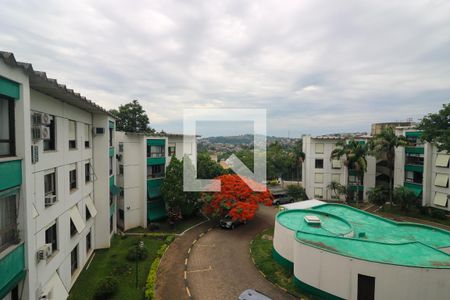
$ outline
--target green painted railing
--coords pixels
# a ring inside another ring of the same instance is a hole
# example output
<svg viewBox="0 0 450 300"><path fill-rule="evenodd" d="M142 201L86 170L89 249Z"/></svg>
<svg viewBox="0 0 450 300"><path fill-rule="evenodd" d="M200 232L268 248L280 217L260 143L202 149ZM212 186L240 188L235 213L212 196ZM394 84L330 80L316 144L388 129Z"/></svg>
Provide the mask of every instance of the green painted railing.
<svg viewBox="0 0 450 300"><path fill-rule="evenodd" d="M419 154L424 154L424 148L422 147L405 147L405 151L406 153Z"/></svg>
<svg viewBox="0 0 450 300"><path fill-rule="evenodd" d="M13 161L0 162L0 191L3 190L18 186L22 184L22 179L21 160L11 160Z"/></svg>
<svg viewBox="0 0 450 300"><path fill-rule="evenodd" d="M163 181L162 177L161 179L151 179L147 180L147 192L148 198L153 199L151 198L159 197L161 194L161 186Z"/></svg>
<svg viewBox="0 0 450 300"><path fill-rule="evenodd" d="M405 165L405 171L407 171L418 172L423 173L423 165Z"/></svg>
<svg viewBox="0 0 450 300"><path fill-rule="evenodd" d="M364 186L362 185L349 185L349 189L352 191L364 191Z"/></svg>
<svg viewBox="0 0 450 300"><path fill-rule="evenodd" d="M110 157L114 156L115 152L115 148L114 147L110 147L109 150L109 157Z"/></svg>
<svg viewBox="0 0 450 300"><path fill-rule="evenodd" d="M147 165L165 165L165 157L148 157L147 160Z"/></svg>
<svg viewBox="0 0 450 300"><path fill-rule="evenodd" d="M109 128L110 128L114 129L115 127L115 123L113 121L109 121Z"/></svg>
<svg viewBox="0 0 450 300"><path fill-rule="evenodd" d="M411 132L406 132L405 135L407 137L420 137L422 136L422 132L420 131L415 131Z"/></svg>
<svg viewBox="0 0 450 300"><path fill-rule="evenodd" d="M25 276L25 267L24 248L24 244L22 243L4 257L0 259L0 268L1 272L0 281L0 299L3 299Z"/></svg>
<svg viewBox="0 0 450 300"><path fill-rule="evenodd" d="M165 146L165 139L147 139L147 145L150 146Z"/></svg>
<svg viewBox="0 0 450 300"><path fill-rule="evenodd" d="M109 210L110 216L111 216L115 214L116 209L116 205L114 202L110 207L110 212Z"/></svg>
<svg viewBox="0 0 450 300"><path fill-rule="evenodd" d="M15 99L19 99L20 97L20 88L19 84L3 77L0 77L0 94Z"/></svg>

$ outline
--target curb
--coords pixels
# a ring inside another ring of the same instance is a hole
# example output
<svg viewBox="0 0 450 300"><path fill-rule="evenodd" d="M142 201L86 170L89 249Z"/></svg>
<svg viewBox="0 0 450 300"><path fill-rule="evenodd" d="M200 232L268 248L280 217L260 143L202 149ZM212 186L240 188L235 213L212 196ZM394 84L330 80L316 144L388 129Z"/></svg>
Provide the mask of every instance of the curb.
<svg viewBox="0 0 450 300"><path fill-rule="evenodd" d="M251 247L253 243L254 239L252 239L249 244L249 250L250 256L254 266L259 273L264 277L267 282L268 282L273 286L277 288L294 297L294 298L298 298L298 295L296 295L290 292L286 289L282 287L268 279L266 275L257 267L254 259L252 255ZM259 233L256 234L259 234L268 228L264 229ZM304 299L300 297L299 299Z"/></svg>
<svg viewBox="0 0 450 300"><path fill-rule="evenodd" d="M193 247L198 241L198 240L204 236L214 228L212 227L209 228L203 232L199 233L197 237L193 240L191 245L187 251L184 264L185 265L183 277L184 279L185 290L189 299L193 299L193 298L190 292L187 275L187 271L190 254Z"/></svg>

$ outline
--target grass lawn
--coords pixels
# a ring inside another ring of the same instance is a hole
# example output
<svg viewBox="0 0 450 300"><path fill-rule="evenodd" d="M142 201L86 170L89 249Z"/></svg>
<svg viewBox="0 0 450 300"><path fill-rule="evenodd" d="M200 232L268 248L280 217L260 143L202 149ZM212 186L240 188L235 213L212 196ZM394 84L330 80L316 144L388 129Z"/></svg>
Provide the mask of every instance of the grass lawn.
<svg viewBox="0 0 450 300"><path fill-rule="evenodd" d="M421 214L419 210L415 207L411 207L408 212L401 211L399 206L395 206L391 207L389 204L385 204L387 205L384 205L383 209L376 212L376 214L383 216L392 218L394 216L393 215L401 217L408 217L428 221L445 225L449 227L450 227L450 217L445 220L440 219L427 215ZM447 230L450 228L446 228Z"/></svg>
<svg viewBox="0 0 450 300"><path fill-rule="evenodd" d="M69 300L87 300L94 299L95 290L100 280L108 275L116 276L120 283L118 293L111 299L143 299L144 295L145 284L149 270L158 250L164 242L164 238L128 236L123 237L119 236L114 236L112 243L111 248L102 250L95 251L95 256L87 270L83 269L75 284L70 292ZM144 261L139 262L139 288L135 288L135 262L129 262L126 258L129 248L134 245L142 239L149 252L148 258Z"/></svg>
<svg viewBox="0 0 450 300"><path fill-rule="evenodd" d="M251 245L251 254L255 262L257 268L265 274L267 279L276 284L284 288L297 297L303 299L313 299L311 296L301 293L298 287L296 287L293 281L293 274L277 263L272 257L273 236L274 232L273 228L269 228L258 234L253 241Z"/></svg>
<svg viewBox="0 0 450 300"><path fill-rule="evenodd" d="M159 229L154 230L150 230L146 228L140 227L133 228L126 231L126 233L141 233L145 232L154 233L169 233L178 234L195 225L206 220L206 218L202 216L193 216L193 217L183 220L179 222L172 227L169 224L166 220L165 220L158 222L153 222L158 224L159 225Z"/></svg>

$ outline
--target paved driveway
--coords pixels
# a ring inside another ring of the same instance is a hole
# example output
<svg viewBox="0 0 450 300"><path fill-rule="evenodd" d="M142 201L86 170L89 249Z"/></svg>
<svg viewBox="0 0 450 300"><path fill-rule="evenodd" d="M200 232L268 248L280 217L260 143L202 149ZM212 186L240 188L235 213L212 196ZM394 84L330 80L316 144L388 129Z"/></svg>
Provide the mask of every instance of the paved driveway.
<svg viewBox="0 0 450 300"><path fill-rule="evenodd" d="M233 300L237 299L240 293L246 289L251 288L259 290L276 300L289 299L296 299L270 284L262 275L261 275L252 262L249 251L249 244L253 237L264 229L273 225L276 212L275 208L271 207L261 207L253 220L245 225L238 227L234 230L224 230L217 228L209 232L196 242L191 250L188 262L187 271L187 281L193 299L198 300L210 300L214 299L227 300Z"/></svg>

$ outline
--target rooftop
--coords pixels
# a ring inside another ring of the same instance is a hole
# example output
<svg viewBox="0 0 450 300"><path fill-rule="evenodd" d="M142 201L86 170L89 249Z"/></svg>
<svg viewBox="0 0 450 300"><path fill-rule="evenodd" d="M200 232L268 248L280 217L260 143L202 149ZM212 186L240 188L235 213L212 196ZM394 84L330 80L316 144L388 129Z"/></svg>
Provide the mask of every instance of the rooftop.
<svg viewBox="0 0 450 300"><path fill-rule="evenodd" d="M281 225L296 232L296 241L327 251L351 257L375 262L416 267L450 269L450 255L442 250L450 246L450 232L429 226L412 223L398 223L345 205L335 204L323 204L310 209L288 210L279 213L276 218ZM318 226L308 225L304 220L305 215L319 216L322 225Z"/></svg>

